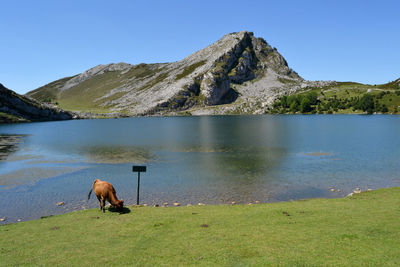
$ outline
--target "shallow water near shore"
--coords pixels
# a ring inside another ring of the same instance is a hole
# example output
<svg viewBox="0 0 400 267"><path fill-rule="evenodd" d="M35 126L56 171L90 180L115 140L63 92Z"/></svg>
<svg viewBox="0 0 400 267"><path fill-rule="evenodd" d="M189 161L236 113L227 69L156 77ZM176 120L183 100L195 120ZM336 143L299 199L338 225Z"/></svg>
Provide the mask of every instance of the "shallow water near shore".
<svg viewBox="0 0 400 267"><path fill-rule="evenodd" d="M183 205L201 202L206 204L264 202L281 201L320 197L343 197L357 187L363 190L400 185L400 116L380 115L369 116L357 115L267 115L259 116L158 117L50 122L0 125L0 218L6 217L5 223L33 219L80 209L97 207L98 203L95 197L88 201L87 196L94 179L98 178L111 182L117 190L117 195L129 205L136 203L137 174L132 172L132 165L147 165L147 172L141 174L140 202L151 205L178 202ZM65 202L63 206L57 206L57 202Z"/></svg>

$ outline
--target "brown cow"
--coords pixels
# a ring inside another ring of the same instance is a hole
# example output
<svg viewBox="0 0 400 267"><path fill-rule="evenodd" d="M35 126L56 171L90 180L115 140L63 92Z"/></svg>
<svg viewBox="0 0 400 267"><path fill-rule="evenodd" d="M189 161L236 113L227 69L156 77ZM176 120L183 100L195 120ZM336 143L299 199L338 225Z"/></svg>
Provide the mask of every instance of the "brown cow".
<svg viewBox="0 0 400 267"><path fill-rule="evenodd" d="M100 179L96 179L93 184L88 195L88 199L89 201L93 188L100 204L100 208L103 212L104 214L105 210L105 201L108 201L111 205L117 209L117 210L122 211L123 207L123 200L118 200L115 189L114 188L111 184L105 181L101 181Z"/></svg>

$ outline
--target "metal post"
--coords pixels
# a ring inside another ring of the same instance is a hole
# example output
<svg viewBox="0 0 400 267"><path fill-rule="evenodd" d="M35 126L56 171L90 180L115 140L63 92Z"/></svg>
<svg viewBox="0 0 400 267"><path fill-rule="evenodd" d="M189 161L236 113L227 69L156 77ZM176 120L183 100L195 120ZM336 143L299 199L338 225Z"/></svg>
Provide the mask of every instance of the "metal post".
<svg viewBox="0 0 400 267"><path fill-rule="evenodd" d="M140 172L138 172L138 178L137 193L137 205L139 205L139 197L140 183Z"/></svg>
<svg viewBox="0 0 400 267"><path fill-rule="evenodd" d="M146 172L146 166L133 166L132 169L133 172L138 172L138 177L137 194L137 205L139 205L139 199L140 183L140 172Z"/></svg>

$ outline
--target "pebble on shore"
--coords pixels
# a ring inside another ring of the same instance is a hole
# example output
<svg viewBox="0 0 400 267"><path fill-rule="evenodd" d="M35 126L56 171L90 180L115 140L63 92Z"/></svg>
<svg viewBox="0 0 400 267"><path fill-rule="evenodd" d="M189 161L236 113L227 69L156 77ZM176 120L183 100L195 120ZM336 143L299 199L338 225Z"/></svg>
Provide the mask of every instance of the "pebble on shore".
<svg viewBox="0 0 400 267"><path fill-rule="evenodd" d="M360 188L357 188L353 190L353 193L358 194L362 192Z"/></svg>

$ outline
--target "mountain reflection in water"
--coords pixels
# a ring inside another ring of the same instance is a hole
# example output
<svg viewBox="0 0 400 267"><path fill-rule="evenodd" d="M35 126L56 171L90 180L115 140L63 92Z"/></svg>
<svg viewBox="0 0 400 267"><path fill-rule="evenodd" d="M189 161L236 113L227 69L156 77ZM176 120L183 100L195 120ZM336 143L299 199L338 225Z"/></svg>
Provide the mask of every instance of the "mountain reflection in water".
<svg viewBox="0 0 400 267"><path fill-rule="evenodd" d="M25 135L7 134L0 134L0 161L6 160L8 157L10 155L16 151L18 150L18 145L22 142Z"/></svg>

